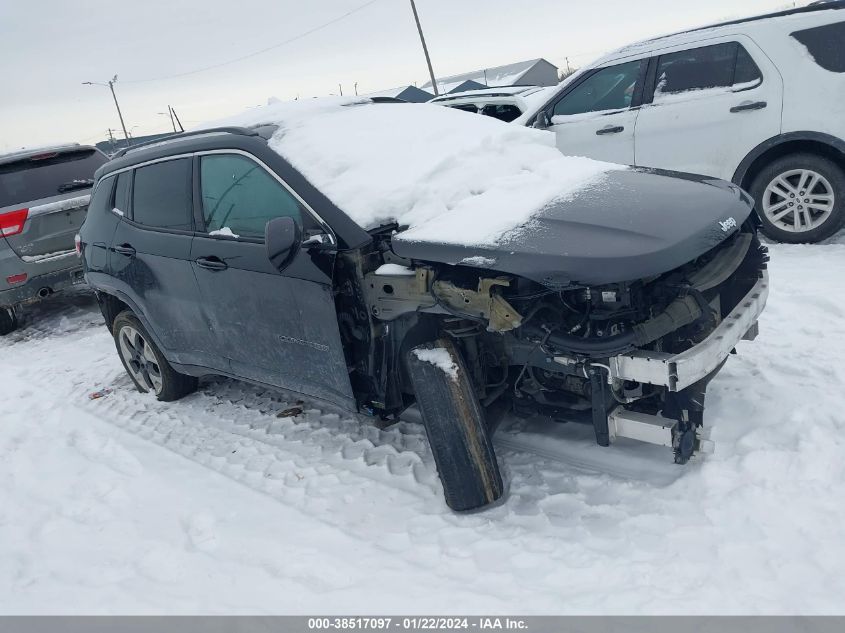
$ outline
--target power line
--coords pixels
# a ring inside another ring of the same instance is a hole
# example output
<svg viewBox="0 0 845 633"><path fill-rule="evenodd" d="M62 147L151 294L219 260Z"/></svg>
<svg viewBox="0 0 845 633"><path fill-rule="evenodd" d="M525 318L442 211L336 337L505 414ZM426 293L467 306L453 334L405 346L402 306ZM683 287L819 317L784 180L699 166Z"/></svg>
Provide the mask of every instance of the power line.
<svg viewBox="0 0 845 633"><path fill-rule="evenodd" d="M331 20L281 42L239 57L230 60L188 71L160 77L137 80L122 81L122 83L144 83L177 78L186 76L218 68L251 58L294 42L334 24L370 6L380 0L369 0L369 1Z"/></svg>

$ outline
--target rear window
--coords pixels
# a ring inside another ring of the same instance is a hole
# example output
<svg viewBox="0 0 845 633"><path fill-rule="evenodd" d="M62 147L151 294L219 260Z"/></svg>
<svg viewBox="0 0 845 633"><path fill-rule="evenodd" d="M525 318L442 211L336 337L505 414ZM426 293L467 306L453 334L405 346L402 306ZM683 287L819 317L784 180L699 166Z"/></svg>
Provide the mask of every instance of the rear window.
<svg viewBox="0 0 845 633"><path fill-rule="evenodd" d="M845 21L794 32L792 36L806 47L817 64L826 70L839 73L845 73Z"/></svg>
<svg viewBox="0 0 845 633"><path fill-rule="evenodd" d="M62 153L51 152L0 166L0 207L24 204L76 190L85 190L93 185L94 171L108 160L102 153L94 150L82 150Z"/></svg>
<svg viewBox="0 0 845 633"><path fill-rule="evenodd" d="M190 158L182 158L158 163L136 169L134 179L133 191L132 220L139 224L163 229L188 231L192 229L191 214L192 201L191 192L191 179L192 163Z"/></svg>
<svg viewBox="0 0 845 633"><path fill-rule="evenodd" d="M744 48L736 42L730 42L709 46L696 48L660 56L656 73L657 82L655 94L669 94L697 90L728 87L762 81L762 77L759 69Z"/></svg>

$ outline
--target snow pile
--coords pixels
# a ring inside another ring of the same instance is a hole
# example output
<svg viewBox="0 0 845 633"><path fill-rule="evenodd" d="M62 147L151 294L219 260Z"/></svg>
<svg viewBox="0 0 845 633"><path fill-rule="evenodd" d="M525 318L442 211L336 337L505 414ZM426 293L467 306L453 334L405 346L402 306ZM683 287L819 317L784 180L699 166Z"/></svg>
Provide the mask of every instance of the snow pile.
<svg viewBox="0 0 845 633"><path fill-rule="evenodd" d="M453 381L457 381L458 375L458 368L447 350L443 348L435 348L431 349L415 349L413 352L418 359L424 362L427 362L439 368L450 377Z"/></svg>
<svg viewBox="0 0 845 633"><path fill-rule="evenodd" d="M469 117L464 113L426 104L374 104L365 99L335 98L270 104L202 127L279 125L268 145L292 164L360 226L370 228L393 221L408 227L397 239L476 245L494 245L553 200L567 197L599 181L605 172L625 167L559 154L553 134L506 124L488 117Z"/></svg>
<svg viewBox="0 0 845 633"><path fill-rule="evenodd" d="M227 227L223 227L212 231L208 235L215 236L222 236L236 238L240 236L234 233L231 228Z"/></svg>
<svg viewBox="0 0 845 633"><path fill-rule="evenodd" d="M39 205L33 206L29 208L29 216L39 215L75 209L88 205L90 200L90 194L69 198Z"/></svg>
<svg viewBox="0 0 845 633"><path fill-rule="evenodd" d="M398 264L388 263L382 265L375 271L375 275L384 276L413 276L417 273L412 269Z"/></svg>
<svg viewBox="0 0 845 633"><path fill-rule="evenodd" d="M27 263L43 262L49 260L62 258L77 254L74 248L69 250L66 250L37 255L21 255L21 260Z"/></svg>
<svg viewBox="0 0 845 633"><path fill-rule="evenodd" d="M482 256L470 256L472 257L467 257L461 260L459 263L465 265L481 267L490 267L496 263L496 259Z"/></svg>

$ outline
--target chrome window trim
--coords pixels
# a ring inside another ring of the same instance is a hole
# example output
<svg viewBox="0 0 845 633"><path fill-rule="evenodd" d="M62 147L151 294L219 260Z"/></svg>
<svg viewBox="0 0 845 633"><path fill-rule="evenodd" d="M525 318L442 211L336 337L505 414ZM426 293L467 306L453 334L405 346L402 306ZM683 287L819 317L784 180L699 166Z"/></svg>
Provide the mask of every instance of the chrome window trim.
<svg viewBox="0 0 845 633"><path fill-rule="evenodd" d="M109 172L103 175L100 180L128 171L144 167L150 165L162 162L184 158L190 158L195 155L195 151L186 153L171 155L150 160L138 163Z"/></svg>

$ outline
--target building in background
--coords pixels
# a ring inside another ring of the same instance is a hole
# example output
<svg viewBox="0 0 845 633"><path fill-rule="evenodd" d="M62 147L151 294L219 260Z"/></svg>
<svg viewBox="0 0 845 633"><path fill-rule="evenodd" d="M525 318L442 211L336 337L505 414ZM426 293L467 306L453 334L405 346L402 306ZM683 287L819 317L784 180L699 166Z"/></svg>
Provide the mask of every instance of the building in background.
<svg viewBox="0 0 845 633"><path fill-rule="evenodd" d="M418 103L426 102L433 98L434 94L413 86L409 85L371 93L361 96L372 97L388 97L400 99L407 102Z"/></svg>
<svg viewBox="0 0 845 633"><path fill-rule="evenodd" d="M495 87L519 85L552 86L558 83L558 67L543 58L539 58L496 67L488 68L448 77L437 78L437 86L440 94L444 94L488 87ZM427 82L421 89L433 92L431 82Z"/></svg>

